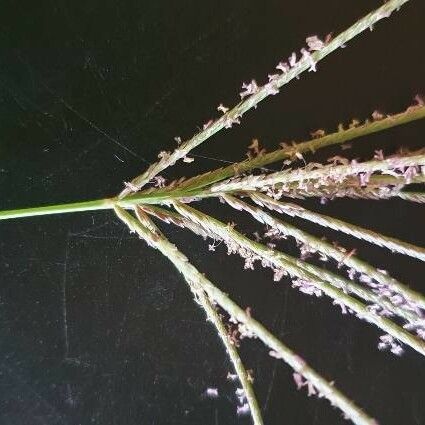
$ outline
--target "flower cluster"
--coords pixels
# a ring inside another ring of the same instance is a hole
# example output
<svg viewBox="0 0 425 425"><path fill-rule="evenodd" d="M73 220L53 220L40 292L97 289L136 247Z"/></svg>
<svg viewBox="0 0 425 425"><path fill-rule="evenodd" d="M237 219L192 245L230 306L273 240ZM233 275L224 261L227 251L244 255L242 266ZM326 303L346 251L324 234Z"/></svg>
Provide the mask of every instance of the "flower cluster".
<svg viewBox="0 0 425 425"><path fill-rule="evenodd" d="M240 94L241 99L250 95L255 94L259 91L259 88L255 80L251 80L251 82L249 83L243 83L242 86L243 91Z"/></svg>
<svg viewBox="0 0 425 425"><path fill-rule="evenodd" d="M238 400L237 413L238 416L244 416L249 414L250 412L249 404L248 404L245 392L243 388L237 388L235 392L235 394Z"/></svg>
<svg viewBox="0 0 425 425"><path fill-rule="evenodd" d="M402 186L414 182L415 176L425 176L425 155L421 150L414 153L395 154L383 160L375 160L359 162L355 159L349 161L339 156L331 159L333 163L326 165L313 163L304 167L275 172L274 173L234 177L225 181L212 185L211 192L247 191L260 190L276 199L291 195L300 197L305 196L316 196L322 192L324 197L335 196L346 196L352 192L352 196L367 196L369 188L381 192L384 197L386 191L396 188L399 190ZM388 186L375 179L370 186L371 178L376 176L390 176ZM333 165L336 161L341 165Z"/></svg>
<svg viewBox="0 0 425 425"><path fill-rule="evenodd" d="M390 335L386 334L381 336L380 337L380 341L378 345L378 349L382 351L387 350L391 351L394 355L401 356L404 352L404 350L399 342L398 342Z"/></svg>
<svg viewBox="0 0 425 425"><path fill-rule="evenodd" d="M313 395L317 395L320 398L324 396L314 387L314 386L311 382L306 379L300 374L296 372L294 373L293 374L293 378L298 390L299 390L304 387L307 387L308 395L309 397Z"/></svg>
<svg viewBox="0 0 425 425"><path fill-rule="evenodd" d="M360 274L359 277L360 282L367 284L372 290L375 293L381 297L389 299L391 303L406 310L414 313L420 318L424 317L425 313L420 307L406 297L401 294L398 289L394 287L389 283L376 282L369 276L365 274ZM381 315L390 316L391 314L385 310L381 310ZM384 274L387 274L386 271L380 270L379 271Z"/></svg>
<svg viewBox="0 0 425 425"><path fill-rule="evenodd" d="M261 89L264 89L267 95L275 95L279 93L279 80L281 76L286 74L303 62L309 66L309 71L316 72L316 62L311 54L317 51L322 50L331 39L330 35L327 36L325 41L320 40L316 35L306 37L307 48L303 47L300 51L301 55L300 60L297 59L297 53L293 52L287 61L280 61L276 67L277 70L281 71L281 74L268 74L268 82L263 86L259 86L255 80L251 80L251 82L242 84L242 92L239 92L241 99L257 94ZM300 78L297 74L295 78Z"/></svg>
<svg viewBox="0 0 425 425"><path fill-rule="evenodd" d="M414 333L420 338L424 340L425 340L425 320L423 319L421 320L420 320L415 323L407 323L402 327L409 331Z"/></svg>
<svg viewBox="0 0 425 425"><path fill-rule="evenodd" d="M321 297L323 294L323 292L310 282L307 281L303 279L298 278L294 278L293 280L292 278L292 287L297 289L301 292L307 295L313 295L317 297Z"/></svg>

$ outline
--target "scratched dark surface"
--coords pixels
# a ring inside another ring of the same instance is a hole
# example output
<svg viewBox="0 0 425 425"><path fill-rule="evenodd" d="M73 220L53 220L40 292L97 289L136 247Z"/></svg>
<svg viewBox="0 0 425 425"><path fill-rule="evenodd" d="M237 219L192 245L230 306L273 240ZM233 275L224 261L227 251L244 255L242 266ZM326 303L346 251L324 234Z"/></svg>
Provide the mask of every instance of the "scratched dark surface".
<svg viewBox="0 0 425 425"><path fill-rule="evenodd" d="M155 159L158 151L175 147L174 136L188 137L215 114L216 105L236 103L241 83L255 77L261 82L280 59L301 48L307 35L337 33L382 2L377 0L333 1L182 1L58 1L24 2L2 1L0 23L0 209L105 197L117 193L125 182ZM246 424L250 419L236 416L235 384L225 380L230 367L222 345L171 264L135 237L109 211L0 222L0 424L84 425L89 424ZM402 11L318 64L317 74L308 73L243 118L243 126L221 133L197 149L194 164L177 164L166 177L189 175L242 158L253 136L270 150L283 140L303 140L316 128L333 129L355 117L364 119L375 109L390 112L404 110L417 92L425 93L425 61L423 53L425 2L411 1ZM376 349L379 331L352 317L343 316L327 299L313 299L297 292L284 281L275 285L268 270L243 271L241 260L227 256L223 247L210 254L206 243L185 231L163 228L197 266L244 307L251 306L254 315L383 424L425 424L424 386L425 364L418 354L408 349L400 359ZM291 370L270 357L258 341L242 342L241 352L247 367L254 372L256 389L266 424L345 424L339 411L295 388ZM423 246L425 239L423 228L424 208L397 200L378 202L338 200L321 207L316 201L303 204ZM361 257L423 291L423 264L304 224L306 229L356 248ZM393 153L397 146L422 147L425 123L416 123L359 141L347 156L369 158L378 147ZM260 227L211 201L201 206L251 234ZM211 400L203 396L207 387L219 388L219 399ZM329 149L319 157L323 160L339 151ZM281 246L296 255L292 243Z"/></svg>

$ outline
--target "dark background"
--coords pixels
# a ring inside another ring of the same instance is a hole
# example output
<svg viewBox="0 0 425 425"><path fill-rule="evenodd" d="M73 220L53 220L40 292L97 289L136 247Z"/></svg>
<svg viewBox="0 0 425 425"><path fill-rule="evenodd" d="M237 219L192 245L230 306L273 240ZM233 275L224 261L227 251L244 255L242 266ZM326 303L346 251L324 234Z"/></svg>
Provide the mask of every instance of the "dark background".
<svg viewBox="0 0 425 425"><path fill-rule="evenodd" d="M189 137L216 113L218 103L236 104L241 83L256 78L261 83L278 62L303 46L306 35L337 33L382 3L378 0L274 1L57 1L32 2L1 1L0 25L0 207L4 209L111 196L121 190L122 184L155 160L158 151L175 147L174 136ZM235 385L225 380L230 366L219 339L192 298L183 280L166 259L129 233L110 211L25 219L0 223L0 424L219 424L250 423L249 418L236 418ZM220 133L196 150L194 164L180 163L165 173L167 177L187 176L243 158L253 136L271 151L283 140L304 140L316 128L335 129L338 123L367 118L375 108L387 113L405 110L417 93L425 93L425 60L423 55L425 2L412 0L401 11L318 64L318 72L306 74L244 117L242 126ZM312 299L293 290L285 280L275 285L268 270L244 271L241 259L227 256L223 246L210 254L206 242L186 232L166 226L167 233L211 280L231 295L242 306L251 306L255 316L382 424L425 424L424 361L409 348L401 358L377 350L379 330L344 315L326 299ZM269 357L268 352L258 341L242 342L241 352L247 368L254 370L255 386L267 424L345 424L339 411L295 388L290 368ZM313 200L302 204L423 246L424 207L397 200L381 201L338 200L323 206ZM423 291L423 264L300 222L305 229L358 249L359 256ZM391 154L398 146L422 147L425 123L419 122L356 141L353 150L343 152L350 157L370 158L378 147ZM238 228L249 235L260 227L211 200L201 207L225 220L238 221ZM220 397L215 401L202 396L207 387L218 387ZM323 161L340 150L328 149L316 157ZM280 246L296 255L292 241Z"/></svg>

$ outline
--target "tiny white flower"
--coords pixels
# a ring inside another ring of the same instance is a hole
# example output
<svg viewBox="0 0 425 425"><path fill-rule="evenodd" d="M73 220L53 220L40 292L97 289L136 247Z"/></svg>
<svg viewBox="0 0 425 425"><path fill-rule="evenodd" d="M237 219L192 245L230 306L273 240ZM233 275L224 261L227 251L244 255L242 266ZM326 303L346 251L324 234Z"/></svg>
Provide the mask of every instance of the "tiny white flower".
<svg viewBox="0 0 425 425"><path fill-rule="evenodd" d="M319 129L315 131L310 133L310 135L314 138L319 138L324 137L326 133L325 132L323 129Z"/></svg>
<svg viewBox="0 0 425 425"><path fill-rule="evenodd" d="M210 127L213 123L214 122L212 119L210 120L206 123L203 125L203 130L205 130Z"/></svg>
<svg viewBox="0 0 425 425"><path fill-rule="evenodd" d="M240 416L244 416L248 415L250 411L248 402L246 403L241 406L237 406L237 415Z"/></svg>
<svg viewBox="0 0 425 425"><path fill-rule="evenodd" d="M241 100L242 99L250 95L257 93L259 89L257 84L255 80L251 80L251 82L249 83L243 83L241 88L245 90L240 93Z"/></svg>
<svg viewBox="0 0 425 425"><path fill-rule="evenodd" d="M217 108L217 110L222 112L223 114L228 113L226 112L230 109L226 107L222 104L220 104Z"/></svg>
<svg viewBox="0 0 425 425"><path fill-rule="evenodd" d="M313 51L317 51L322 49L324 47L325 43L319 39L315 34L314 36L306 37L306 42L309 48L309 50Z"/></svg>
<svg viewBox="0 0 425 425"><path fill-rule="evenodd" d="M398 356L400 356L404 353L404 349L399 345L393 345L390 350L392 353Z"/></svg>
<svg viewBox="0 0 425 425"><path fill-rule="evenodd" d="M270 95L275 95L279 93L279 89L276 84L277 83L272 82L268 82L270 83L266 84L267 93Z"/></svg>
<svg viewBox="0 0 425 425"><path fill-rule="evenodd" d="M271 350L270 352L269 350L269 355L274 358L279 359L283 358L280 355L280 354L273 350Z"/></svg>
<svg viewBox="0 0 425 425"><path fill-rule="evenodd" d="M384 117L384 115L377 110L375 110L372 114L372 119L375 121L382 120Z"/></svg>
<svg viewBox="0 0 425 425"><path fill-rule="evenodd" d="M163 177L159 175L153 178L155 188L156 187L161 188L165 187L166 181L167 180Z"/></svg>
<svg viewBox="0 0 425 425"><path fill-rule="evenodd" d="M284 74L288 72L290 70L290 66L285 62L279 62L279 63L276 67L276 69L281 70Z"/></svg>
<svg viewBox="0 0 425 425"><path fill-rule="evenodd" d="M302 56L302 58L306 60L310 65L309 72L314 71L312 72L316 72L316 63L310 53L306 49L302 48L301 50Z"/></svg>
<svg viewBox="0 0 425 425"><path fill-rule="evenodd" d="M225 128L230 128L234 125L232 124L240 124L240 119L237 117L232 118L232 117L227 116L225 119L225 125L224 123Z"/></svg>
<svg viewBox="0 0 425 425"><path fill-rule="evenodd" d="M297 59L296 54L294 51L291 56L290 56L288 60L289 62L290 67L292 67L296 66L297 62Z"/></svg>
<svg viewBox="0 0 425 425"><path fill-rule="evenodd" d="M295 372L294 374L293 372L293 378L298 390L302 388L305 384L305 383L301 374Z"/></svg>
<svg viewBox="0 0 425 425"><path fill-rule="evenodd" d="M277 80L279 78L279 74L268 74L268 78L269 82Z"/></svg>
<svg viewBox="0 0 425 425"><path fill-rule="evenodd" d="M418 94L414 97L415 103L416 101L417 106L425 106L425 102L422 96Z"/></svg>
<svg viewBox="0 0 425 425"><path fill-rule="evenodd" d="M218 389L216 388L207 388L205 393L208 398L218 398Z"/></svg>
<svg viewBox="0 0 425 425"><path fill-rule="evenodd" d="M158 158L163 159L167 159L170 155L170 153L166 151L162 151L158 154Z"/></svg>

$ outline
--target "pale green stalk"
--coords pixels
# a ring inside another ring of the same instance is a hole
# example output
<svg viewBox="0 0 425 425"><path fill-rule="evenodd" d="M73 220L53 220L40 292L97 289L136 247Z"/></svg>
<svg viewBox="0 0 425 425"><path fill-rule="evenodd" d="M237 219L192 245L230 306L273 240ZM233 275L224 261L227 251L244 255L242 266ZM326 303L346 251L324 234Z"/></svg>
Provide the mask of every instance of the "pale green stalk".
<svg viewBox="0 0 425 425"><path fill-rule="evenodd" d="M361 318L375 325L398 340L408 345L423 355L425 355L425 341L421 340L403 329L391 321L368 310L364 304L358 300L348 295L343 291L333 286L327 282L328 272L303 261L294 258L279 251L270 249L259 243L251 240L235 230L232 226L227 225L187 205L174 201L172 204L179 213L201 226L213 235L215 234L224 240L237 245L255 254L274 265L276 267L287 271L291 275L309 283L317 288L329 297L338 302L343 304L355 312Z"/></svg>
<svg viewBox="0 0 425 425"><path fill-rule="evenodd" d="M164 236L152 232L150 226L146 227L130 214L117 205L115 211L118 217L128 226L130 230L135 232L151 246L159 250L164 256L170 260L186 280L198 285L199 289L206 292L210 298L219 305L229 314L249 329L297 373L301 375L315 387L321 396L326 397L333 405L341 410L347 418L357 425L377 425L376 421L366 414L336 388L333 384L328 382L313 369L299 356L280 341L262 325L235 303L223 292L214 285L190 263L186 256L179 251L176 246L169 242Z"/></svg>
<svg viewBox="0 0 425 425"><path fill-rule="evenodd" d="M261 209L248 204L237 198L225 194L223 198L229 205L238 210L243 210L249 213L258 221L278 230L284 235L289 235L316 251L320 252L336 260L340 265L344 265L388 285L388 276L380 272L376 269L353 255L348 255L335 247L334 245L315 237L300 229L274 217ZM341 289L345 289L366 301L376 304L386 309L410 322L417 322L419 318L416 314L411 311L395 305L390 301L374 293L370 290L351 281L323 269L322 274L328 282ZM316 275L316 266L311 266L306 269ZM425 303L425 298L416 293L415 301L416 303L418 298Z"/></svg>
<svg viewBox="0 0 425 425"><path fill-rule="evenodd" d="M254 201L276 211L308 220L321 226L330 228L369 242L392 251L412 257L425 262L425 248L420 247L373 231L344 221L330 216L310 211L298 205L281 202L259 192L250 195Z"/></svg>
<svg viewBox="0 0 425 425"><path fill-rule="evenodd" d="M58 204L28 208L8 210L0 211L0 220L49 215L57 214L70 213L89 211L111 209L113 208L113 200L109 199L99 199L93 200L72 203Z"/></svg>
<svg viewBox="0 0 425 425"><path fill-rule="evenodd" d="M273 94L270 90L270 82L262 87L256 92L224 114L190 139L184 142L176 149L171 153L164 153L161 159L157 162L153 164L142 174L134 178L120 194L118 198L122 198L133 191L137 191L157 175L165 169L175 164L179 159L183 158L193 149L231 123L243 116L247 111L256 106L264 99ZM348 42L363 31L373 27L378 21L386 17L406 3L409 0L389 0L376 10L368 14L332 40L321 49L312 53L312 60L317 63L328 55ZM272 88L278 89L285 85L305 71L311 69L311 61L305 58L302 59L286 73L280 74L278 78L272 82Z"/></svg>
<svg viewBox="0 0 425 425"><path fill-rule="evenodd" d="M200 226L177 213L160 207L149 205L138 205L136 211L139 209L143 210L146 213L157 218L166 223L169 224L171 223L180 227L181 228L185 228L200 236L201 236L205 239L209 237L208 233Z"/></svg>

